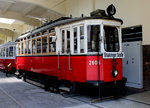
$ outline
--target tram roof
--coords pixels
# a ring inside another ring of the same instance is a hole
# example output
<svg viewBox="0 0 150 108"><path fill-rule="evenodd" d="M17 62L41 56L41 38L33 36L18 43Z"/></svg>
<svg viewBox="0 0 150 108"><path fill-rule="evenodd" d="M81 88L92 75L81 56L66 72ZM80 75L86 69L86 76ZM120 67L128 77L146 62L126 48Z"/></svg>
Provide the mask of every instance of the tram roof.
<svg viewBox="0 0 150 108"><path fill-rule="evenodd" d="M4 44L1 44L0 47L5 46L12 46L17 44L14 42L8 42Z"/></svg>
<svg viewBox="0 0 150 108"><path fill-rule="evenodd" d="M61 18L51 22L49 22L35 29L33 29L33 30L23 34L19 37L18 36L17 40L23 38L37 33L42 32L48 29L58 26L74 22L79 21L90 19L101 19L114 20L118 21L122 23L124 22L120 19L111 17L83 17L71 18L67 17L63 17Z"/></svg>

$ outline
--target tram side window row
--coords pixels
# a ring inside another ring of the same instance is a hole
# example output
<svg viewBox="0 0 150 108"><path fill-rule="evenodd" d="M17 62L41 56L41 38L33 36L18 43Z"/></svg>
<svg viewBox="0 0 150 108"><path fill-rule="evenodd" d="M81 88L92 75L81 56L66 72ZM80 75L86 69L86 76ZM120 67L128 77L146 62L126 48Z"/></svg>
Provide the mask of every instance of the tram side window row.
<svg viewBox="0 0 150 108"><path fill-rule="evenodd" d="M18 55L24 54L22 55L27 55L34 54L32 55L41 54L55 54L56 52L56 36L54 34L56 33L53 33L53 36L51 33L47 33L47 35L45 31L42 35L42 33L39 33L35 36L36 35L27 37L24 39L22 39L18 41Z"/></svg>
<svg viewBox="0 0 150 108"><path fill-rule="evenodd" d="M8 47L0 48L0 57L14 57L15 55L15 48L12 46Z"/></svg>

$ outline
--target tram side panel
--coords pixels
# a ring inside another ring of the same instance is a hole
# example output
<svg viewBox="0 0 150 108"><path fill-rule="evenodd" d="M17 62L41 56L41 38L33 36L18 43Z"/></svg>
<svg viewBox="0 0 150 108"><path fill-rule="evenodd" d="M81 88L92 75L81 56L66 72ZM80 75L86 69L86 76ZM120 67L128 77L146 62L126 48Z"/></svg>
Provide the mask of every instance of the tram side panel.
<svg viewBox="0 0 150 108"><path fill-rule="evenodd" d="M56 67L57 65L56 60L57 62L56 57L57 56L48 56L44 57L38 56L33 56L31 57L17 57L17 69L20 70L38 73L41 74L49 75L53 76L57 76L57 72Z"/></svg>
<svg viewBox="0 0 150 108"><path fill-rule="evenodd" d="M42 57L35 56L33 57L32 58L31 64L32 62L31 67L31 71L33 72L42 73L42 64L43 66L42 61Z"/></svg>
<svg viewBox="0 0 150 108"><path fill-rule="evenodd" d="M6 70L11 71L13 71L11 70L16 68L16 63L15 59L0 59L0 69L5 70L6 72ZM14 69L14 71L15 71L15 70Z"/></svg>
<svg viewBox="0 0 150 108"><path fill-rule="evenodd" d="M5 69L9 71L15 71L16 69L16 59L6 59L4 65L5 65Z"/></svg>
<svg viewBox="0 0 150 108"><path fill-rule="evenodd" d="M40 65L42 66L40 72L40 73L44 73L43 74L57 77L58 71L57 73L58 69L57 58L57 56L43 56L45 57L40 57L42 58L40 62L39 60L39 64L37 61L37 66Z"/></svg>
<svg viewBox="0 0 150 108"><path fill-rule="evenodd" d="M87 71L86 66L86 61L87 57L85 56L72 56L72 60L71 64L72 68L71 75L72 73L72 80L75 82L86 82L86 69Z"/></svg>
<svg viewBox="0 0 150 108"><path fill-rule="evenodd" d="M0 59L0 69L3 70L5 69L5 59Z"/></svg>
<svg viewBox="0 0 150 108"><path fill-rule="evenodd" d="M16 59L17 65L16 63L17 67L16 65L17 70L21 70L30 71L31 69L31 62L32 58L30 57L23 57L19 56L21 57L16 57Z"/></svg>
<svg viewBox="0 0 150 108"><path fill-rule="evenodd" d="M86 77L87 81L97 81L99 79L98 75L98 73L99 75L98 70L100 71L100 67L98 67L98 64L99 60L98 62L99 57L97 56L87 56L86 67L87 65L87 71L86 75L87 79Z"/></svg>
<svg viewBox="0 0 150 108"><path fill-rule="evenodd" d="M122 59L103 59L103 57L101 55L100 57L96 56L71 56L69 59L68 56L61 56L59 62L61 64L58 64L58 57L56 56L47 56L45 57L17 57L17 66L19 70L23 70L27 71L34 72L47 75L58 77L58 79L67 80L74 82L80 82L93 81L97 81L99 80L105 82L109 82L113 81L122 80ZM113 70L117 70L118 71L118 75L115 77L112 76L112 72ZM58 65L60 65L60 69L58 69ZM98 61L101 64L99 65L98 66ZM70 62L69 60L70 58Z"/></svg>
<svg viewBox="0 0 150 108"><path fill-rule="evenodd" d="M58 77L58 79L66 80L74 82L85 82L86 80L86 56L72 56L70 57L70 61L68 61L68 56L61 56L58 65L58 56L47 56L45 57L17 57L17 69L20 70L38 73L47 75L52 76ZM60 69L58 69L58 66L59 64L60 66Z"/></svg>

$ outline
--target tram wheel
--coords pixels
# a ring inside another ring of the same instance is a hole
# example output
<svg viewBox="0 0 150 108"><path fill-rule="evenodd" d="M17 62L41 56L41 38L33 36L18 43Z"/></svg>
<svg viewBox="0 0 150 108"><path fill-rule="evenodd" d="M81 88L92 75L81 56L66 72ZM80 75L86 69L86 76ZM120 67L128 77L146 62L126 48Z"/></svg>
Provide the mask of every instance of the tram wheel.
<svg viewBox="0 0 150 108"><path fill-rule="evenodd" d="M26 73L24 72L22 76L23 77L23 81L26 82Z"/></svg>
<svg viewBox="0 0 150 108"><path fill-rule="evenodd" d="M45 91L49 91L50 89L49 82L48 78L45 78L44 81L44 89Z"/></svg>

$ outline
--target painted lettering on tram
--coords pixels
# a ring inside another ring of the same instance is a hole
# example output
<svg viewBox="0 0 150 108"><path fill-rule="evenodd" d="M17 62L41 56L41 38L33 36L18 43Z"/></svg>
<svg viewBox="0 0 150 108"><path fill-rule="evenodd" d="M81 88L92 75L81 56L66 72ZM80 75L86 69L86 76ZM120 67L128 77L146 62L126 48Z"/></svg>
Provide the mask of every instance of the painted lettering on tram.
<svg viewBox="0 0 150 108"><path fill-rule="evenodd" d="M100 61L96 60L89 60L89 65L96 65L100 64Z"/></svg>

